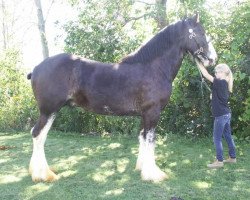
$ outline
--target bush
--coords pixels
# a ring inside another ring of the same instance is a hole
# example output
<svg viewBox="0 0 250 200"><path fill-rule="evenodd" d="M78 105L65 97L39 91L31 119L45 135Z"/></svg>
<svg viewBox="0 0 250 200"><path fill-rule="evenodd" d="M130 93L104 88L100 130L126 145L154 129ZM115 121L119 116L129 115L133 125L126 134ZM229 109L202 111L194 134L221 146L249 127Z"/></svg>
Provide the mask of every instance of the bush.
<svg viewBox="0 0 250 200"><path fill-rule="evenodd" d="M1 84L0 93L0 130L25 130L29 129L31 124L32 124L37 112L36 113L35 103L31 89L26 78L26 74L20 67L19 52L15 50L7 50L0 58L0 86Z"/></svg>
<svg viewBox="0 0 250 200"><path fill-rule="evenodd" d="M140 119L133 117L125 117L107 116L99 115L85 111L84 109L78 107L74 108L68 107L64 107L58 114L53 127L57 130L69 132L88 133L95 133L102 134L109 133L107 134L113 133L126 134L139 133L140 123Z"/></svg>

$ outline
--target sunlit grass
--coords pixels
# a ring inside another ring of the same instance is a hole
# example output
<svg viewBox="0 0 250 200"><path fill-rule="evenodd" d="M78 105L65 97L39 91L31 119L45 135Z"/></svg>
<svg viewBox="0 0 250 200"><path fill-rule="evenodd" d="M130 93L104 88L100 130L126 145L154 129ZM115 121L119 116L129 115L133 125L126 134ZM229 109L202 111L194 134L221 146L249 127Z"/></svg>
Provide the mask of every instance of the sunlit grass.
<svg viewBox="0 0 250 200"><path fill-rule="evenodd" d="M250 195L250 153L249 144L236 142L238 155L237 160L237 164L232 165L226 164L223 169L213 170L207 169L206 165L214 159L214 152L211 138L207 138L195 140L188 139L178 135L172 135L170 134L163 138L159 137L156 148L156 161L160 168L168 174L169 179L158 184L142 181L139 172L135 171L135 167L138 150L138 139L136 133L132 136L88 136L69 133L51 132L48 137L45 148L48 163L56 172L60 177L59 181L52 183L33 183L28 173L28 166L32 151L32 141L30 133L0 133L0 145L6 150L0 150L0 199L49 199L125 199L129 200L134 199L152 200L157 199L171 199L171 197L179 197L183 199L248 199Z"/></svg>
<svg viewBox="0 0 250 200"><path fill-rule="evenodd" d="M116 189L108 191L104 194L108 195L113 196L115 195L119 195L123 193L124 189L125 188L119 188L121 189Z"/></svg>
<svg viewBox="0 0 250 200"><path fill-rule="evenodd" d="M211 184L204 181L195 181L194 184L197 188L202 189L206 189L211 187Z"/></svg>

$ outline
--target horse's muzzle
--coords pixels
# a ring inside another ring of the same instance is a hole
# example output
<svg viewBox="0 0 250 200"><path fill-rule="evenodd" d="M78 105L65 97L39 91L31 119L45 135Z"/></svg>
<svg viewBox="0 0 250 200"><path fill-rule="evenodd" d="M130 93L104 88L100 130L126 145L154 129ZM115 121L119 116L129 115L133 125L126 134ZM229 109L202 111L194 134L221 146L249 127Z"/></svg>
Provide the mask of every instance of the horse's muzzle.
<svg viewBox="0 0 250 200"><path fill-rule="evenodd" d="M209 61L209 65L214 66L216 64L216 60L214 59L208 59Z"/></svg>

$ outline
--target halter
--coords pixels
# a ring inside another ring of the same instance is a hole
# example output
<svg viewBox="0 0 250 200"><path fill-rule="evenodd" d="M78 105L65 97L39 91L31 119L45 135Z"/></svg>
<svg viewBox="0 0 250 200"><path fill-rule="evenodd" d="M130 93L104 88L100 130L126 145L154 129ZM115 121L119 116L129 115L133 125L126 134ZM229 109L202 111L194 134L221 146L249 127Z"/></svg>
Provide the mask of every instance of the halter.
<svg viewBox="0 0 250 200"><path fill-rule="evenodd" d="M203 95L203 84L205 85L207 89L211 92L211 90L206 82L203 77L201 72L199 68L198 68L201 79L201 83L202 97ZM195 39L194 40L198 47L199 47L198 43L195 38L196 36L195 31L194 33L193 29L190 28L189 31L190 35L189 36L190 41L191 39ZM203 47L198 48L194 53L194 56L197 55L203 54L204 57L206 57L203 52ZM208 44L210 42L209 40Z"/></svg>
<svg viewBox="0 0 250 200"><path fill-rule="evenodd" d="M194 40L197 45L198 49L194 52L194 56L198 55L203 54L204 57L208 57L204 55L206 54L203 53L203 47L199 47L198 43L195 37L196 37L196 35L194 31L192 31L194 30L190 28L189 31L190 34L189 37L190 40L194 39Z"/></svg>

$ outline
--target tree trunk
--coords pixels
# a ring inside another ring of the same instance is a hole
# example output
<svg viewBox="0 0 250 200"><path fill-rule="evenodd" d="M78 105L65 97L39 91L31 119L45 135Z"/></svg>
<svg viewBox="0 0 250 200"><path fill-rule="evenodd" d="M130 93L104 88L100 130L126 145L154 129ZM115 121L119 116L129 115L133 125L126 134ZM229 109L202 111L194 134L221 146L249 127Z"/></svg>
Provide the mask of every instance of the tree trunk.
<svg viewBox="0 0 250 200"><path fill-rule="evenodd" d="M161 29L167 26L168 24L167 17L166 8L167 0L155 0L156 2L155 1L156 10L156 14L155 19L157 23L157 27L160 29Z"/></svg>
<svg viewBox="0 0 250 200"><path fill-rule="evenodd" d="M38 27L40 34L41 41L42 47L42 51L44 59L48 57L49 57L49 53L48 44L46 37L45 28L45 21L43 15L43 13L41 5L41 1L39 0L34 0L37 8L38 25Z"/></svg>
<svg viewBox="0 0 250 200"><path fill-rule="evenodd" d="M5 8L5 2L2 0L1 3L2 3L1 7L2 13L2 27L3 43L3 50L6 50L7 48L7 29L5 19L5 13L6 15Z"/></svg>

